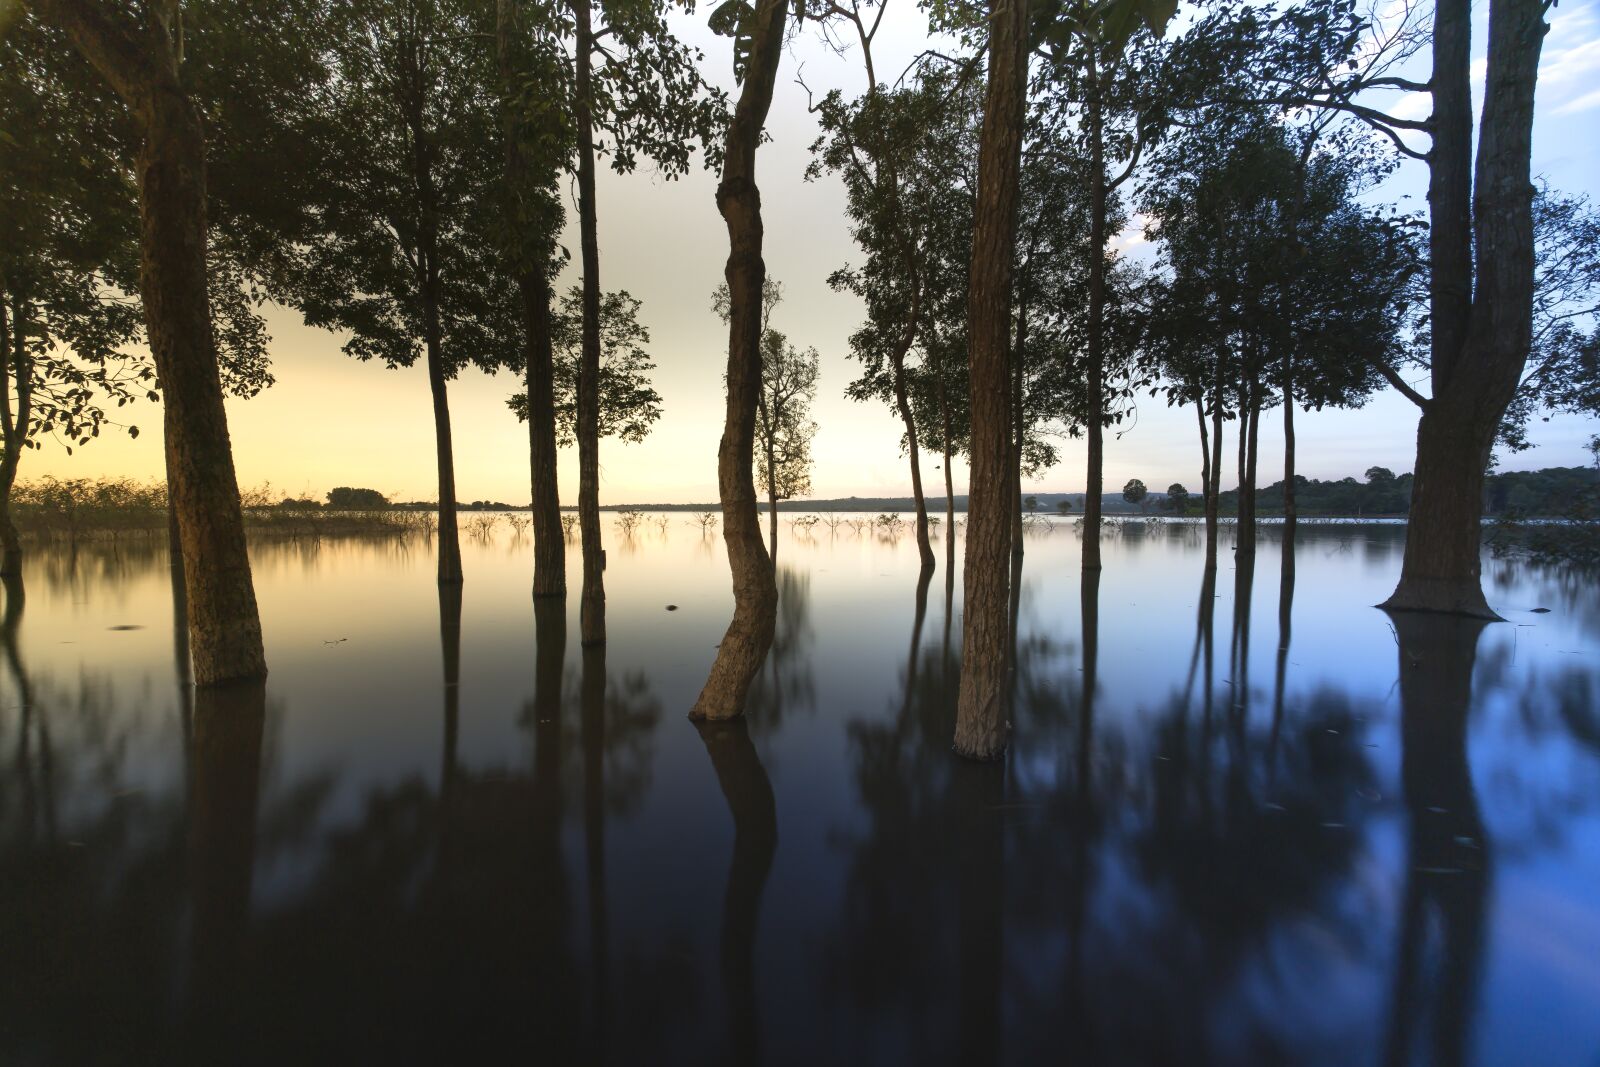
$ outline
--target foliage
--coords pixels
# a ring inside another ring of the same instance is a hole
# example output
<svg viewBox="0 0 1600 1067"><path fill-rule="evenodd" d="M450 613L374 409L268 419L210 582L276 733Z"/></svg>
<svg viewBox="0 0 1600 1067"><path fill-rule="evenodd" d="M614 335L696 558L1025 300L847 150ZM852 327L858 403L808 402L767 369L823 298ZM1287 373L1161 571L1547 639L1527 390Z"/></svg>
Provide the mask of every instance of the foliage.
<svg viewBox="0 0 1600 1067"><path fill-rule="evenodd" d="M326 494L327 504L330 508L356 510L389 508L390 502L384 494L370 488L336 487Z"/></svg>
<svg viewBox="0 0 1600 1067"><path fill-rule="evenodd" d="M1148 489L1142 481L1136 478L1128 480L1122 491L1122 499L1132 505L1143 507L1144 503L1148 496Z"/></svg>
<svg viewBox="0 0 1600 1067"><path fill-rule="evenodd" d="M1181 515L1186 513L1189 502L1189 494L1186 488L1180 483L1174 483L1168 487L1161 505L1163 509Z"/></svg>
<svg viewBox="0 0 1600 1067"><path fill-rule="evenodd" d="M662 398L650 383L649 374L656 366L645 348L650 342L649 330L637 319L642 303L624 290L602 294L600 322L601 354L599 381L599 433L602 438L614 436L629 444L643 441L661 414ZM553 317L554 375L554 396L558 445L569 446L576 442L576 394L582 343L582 293L575 285L565 294ZM520 390L506 401L521 422L528 419L528 396Z"/></svg>

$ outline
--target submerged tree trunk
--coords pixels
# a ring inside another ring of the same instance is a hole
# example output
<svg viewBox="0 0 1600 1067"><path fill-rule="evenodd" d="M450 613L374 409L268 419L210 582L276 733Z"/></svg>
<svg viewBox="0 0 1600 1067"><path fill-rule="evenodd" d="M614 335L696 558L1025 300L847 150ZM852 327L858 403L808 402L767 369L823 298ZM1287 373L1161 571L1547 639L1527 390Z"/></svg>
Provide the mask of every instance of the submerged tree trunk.
<svg viewBox="0 0 1600 1067"><path fill-rule="evenodd" d="M543 248L542 241L530 241L527 234L517 235L516 279L520 301L528 410L532 529L534 537L534 597L562 596L565 592L565 540L560 521L554 406L554 368L550 286L547 264L533 261L534 248ZM512 94L517 74L515 59L516 0L496 0L496 34L497 60L504 99L503 134L506 145L508 199L519 208L513 221L522 226L536 225L523 196L532 177Z"/></svg>
<svg viewBox="0 0 1600 1067"><path fill-rule="evenodd" d="M589 0L570 0L576 28L575 37L576 68L575 107L578 144L578 187L582 273L582 338L578 377L576 431L579 465L579 495L578 504L583 573L580 613L581 644L600 644L606 641L604 570L605 561L599 522L598 482L600 323L600 293L595 185L595 149L592 122L593 92L592 56L594 45Z"/></svg>
<svg viewBox="0 0 1600 1067"><path fill-rule="evenodd" d="M1434 143L1429 160L1432 365L1432 400L1425 401L1419 426L1411 505L1401 577L1385 609L1446 612L1496 619L1483 594L1480 575L1482 483L1500 421L1517 387L1530 345L1534 266L1530 157L1535 85L1545 25L1541 0L1491 0L1486 85L1475 172L1471 173L1470 7L1466 0L1442 0L1436 7L1434 30Z"/></svg>
<svg viewBox="0 0 1600 1067"><path fill-rule="evenodd" d="M759 0L751 18L751 37L742 90L728 130L722 177L717 190L717 202L728 231L731 251L724 270L730 296L726 418L718 455L719 492L735 602L734 614L701 693L690 713L691 718L723 719L742 715L749 689L771 645L776 627L777 592L772 561L762 542L752 471L755 419L762 378L761 323L765 272L760 194L755 181L755 155L770 105L783 42L787 0Z"/></svg>
<svg viewBox="0 0 1600 1067"><path fill-rule="evenodd" d="M99 6L80 0L30 0L40 17L62 30L79 53L101 74L133 112L142 140L136 163L141 221L140 287L150 347L163 392L168 484L181 535L190 608L195 679L200 686L265 677L266 667L210 316L206 263L205 140L201 116L178 79L177 43L152 12L145 14L137 37Z"/></svg>
<svg viewBox="0 0 1600 1067"><path fill-rule="evenodd" d="M963 650L954 746L957 753L975 759L997 759L1004 751L1009 730L1007 668L1009 557L1008 491L1010 301L1027 71L1027 10L1022 0L992 0L989 27L990 68L979 154L979 179L968 303L970 392L972 417L969 505L964 574Z"/></svg>
<svg viewBox="0 0 1600 1067"><path fill-rule="evenodd" d="M1086 109L1089 128L1091 197L1090 202L1090 250L1091 260L1089 294L1086 379L1087 393L1087 462L1083 536L1082 565L1085 570L1101 568L1101 545L1103 462L1103 422L1105 415L1104 358L1105 258L1107 238L1107 218L1103 115L1098 70L1091 47L1089 58Z"/></svg>

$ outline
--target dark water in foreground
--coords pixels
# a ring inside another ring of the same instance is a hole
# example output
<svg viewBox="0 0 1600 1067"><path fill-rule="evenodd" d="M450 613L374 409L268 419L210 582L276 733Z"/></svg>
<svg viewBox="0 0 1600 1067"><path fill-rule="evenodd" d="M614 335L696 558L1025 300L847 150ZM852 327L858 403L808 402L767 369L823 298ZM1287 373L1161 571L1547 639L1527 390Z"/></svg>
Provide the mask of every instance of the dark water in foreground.
<svg viewBox="0 0 1600 1067"><path fill-rule="evenodd" d="M721 543L675 515L626 539L609 530L611 644L600 654L578 649L575 605L536 616L528 596L531 546L506 527L467 540L462 603L439 602L429 543L258 544L253 550L272 673L264 694L191 695L180 683L170 576L159 545L35 552L22 599L7 600L0 708L0 1062L719 1063L1600 1064L1600 585L1591 577L1486 560L1489 598L1508 620L1489 627L1376 612L1399 568L1401 527L1302 530L1292 602L1280 597L1278 532L1269 529L1252 573L1227 552L1211 586L1193 527L1128 525L1109 543L1099 590L1080 584L1078 539L1066 525L1029 537L1019 612L1016 730L1004 765L965 765L949 754L960 624L941 571L919 592L910 537L782 533L780 635L746 725L700 730L686 720L731 603Z"/></svg>

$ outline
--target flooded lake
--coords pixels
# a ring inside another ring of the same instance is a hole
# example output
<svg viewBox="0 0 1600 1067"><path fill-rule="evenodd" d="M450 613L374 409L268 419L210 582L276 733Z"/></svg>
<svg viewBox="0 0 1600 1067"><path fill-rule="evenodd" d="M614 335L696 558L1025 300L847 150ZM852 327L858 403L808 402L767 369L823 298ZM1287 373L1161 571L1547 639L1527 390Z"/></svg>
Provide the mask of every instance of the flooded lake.
<svg viewBox="0 0 1600 1067"><path fill-rule="evenodd" d="M943 566L920 591L911 533L781 528L779 635L744 724L700 728L686 720L732 609L722 541L679 513L624 536L607 513L609 646L578 648L576 548L565 606L533 608L531 542L505 524L463 535L465 590L441 602L428 540L257 542L252 551L271 674L264 695L190 692L164 544L140 540L35 550L5 607L0 732L0 1063L482 1062L524 1059L555 1064L1516 1064L1591 1067L1600 1059L1600 583L1591 575L1485 559L1485 584L1501 624L1389 616L1375 609L1399 575L1402 526L1302 527L1292 600L1280 597L1280 532L1267 526L1253 567L1235 565L1229 528L1213 583L1195 525L1130 522L1109 532L1099 587L1080 581L1078 536L1068 522L1028 534L1017 620L1014 733L1003 765L968 765L951 754L961 601Z"/></svg>

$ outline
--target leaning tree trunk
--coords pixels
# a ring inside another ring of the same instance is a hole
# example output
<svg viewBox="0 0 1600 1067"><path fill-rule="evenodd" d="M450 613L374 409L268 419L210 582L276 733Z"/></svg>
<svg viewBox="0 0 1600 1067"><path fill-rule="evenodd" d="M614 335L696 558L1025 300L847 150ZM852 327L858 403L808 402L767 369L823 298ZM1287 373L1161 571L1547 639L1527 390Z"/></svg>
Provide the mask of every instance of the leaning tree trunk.
<svg viewBox="0 0 1600 1067"><path fill-rule="evenodd" d="M560 523L553 388L554 368L549 276L544 235L524 233L515 235L517 284L522 321L530 455L531 517L534 536L534 597L562 596L565 592L565 537ZM524 227L537 227L540 216L526 200L533 177L512 90L517 77L515 53L517 0L496 0L496 51L503 97L502 131L506 149L507 200L516 207L511 223Z"/></svg>
<svg viewBox="0 0 1600 1067"><path fill-rule="evenodd" d="M1435 611L1497 619L1482 593L1480 567L1483 478L1500 421L1517 387L1530 345L1534 268L1530 165L1534 94L1544 27L1541 0L1491 0L1486 94L1474 175L1468 176L1470 11L1464 0L1440 0L1435 16L1435 145L1430 163L1430 256L1432 264L1433 395L1419 421L1411 505L1401 577L1385 609ZM1472 263L1478 265L1476 290L1467 306ZM1472 208L1474 252L1468 242L1467 204Z"/></svg>
<svg viewBox="0 0 1600 1067"><path fill-rule="evenodd" d="M592 56L594 45L589 0L572 0L571 8L575 18L576 84L575 110L578 141L578 187L582 273L582 334L577 391L576 433L579 463L579 513L583 574L580 614L581 643L585 645L602 644L606 641L604 571L605 560L601 539L598 493L600 302L593 123L593 91Z"/></svg>
<svg viewBox="0 0 1600 1067"><path fill-rule="evenodd" d="M1102 486L1103 478L1103 422L1105 415L1104 357L1105 258L1107 234L1103 117L1098 70L1091 51L1088 74L1087 108L1090 148L1090 247L1091 263L1089 293L1086 381L1087 389L1086 435L1087 439L1087 463L1083 534L1082 565L1084 569L1099 569L1101 565Z"/></svg>
<svg viewBox="0 0 1600 1067"><path fill-rule="evenodd" d="M206 266L205 140L201 116L179 81L176 42L149 12L135 34L101 7L83 0L30 0L44 20L57 26L133 111L142 140L136 163L141 218L140 285L149 343L163 392L168 484L182 539L196 684L202 686L265 676L266 667L210 316Z"/></svg>
<svg viewBox="0 0 1600 1067"><path fill-rule="evenodd" d="M761 323L765 266L762 256L763 228L759 190L755 181L755 156L770 105L783 42L787 0L760 0L750 18L750 41L741 93L729 126L717 202L729 233L730 253L725 269L730 298L726 420L718 455L719 492L735 602L734 613L703 689L690 713L691 718L722 719L742 715L748 692L775 634L777 595L773 564L762 541L752 471L755 418L762 378Z"/></svg>
<svg viewBox="0 0 1600 1067"><path fill-rule="evenodd" d="M992 0L989 36L990 67L979 153L979 178L968 305L971 412L971 456L964 582L963 649L954 744L957 753L975 759L998 759L1004 751L1009 727L1007 706L1009 543L1007 466L1010 452L1008 387L1011 277L1014 252L1027 67L1027 5L1021 0Z"/></svg>

